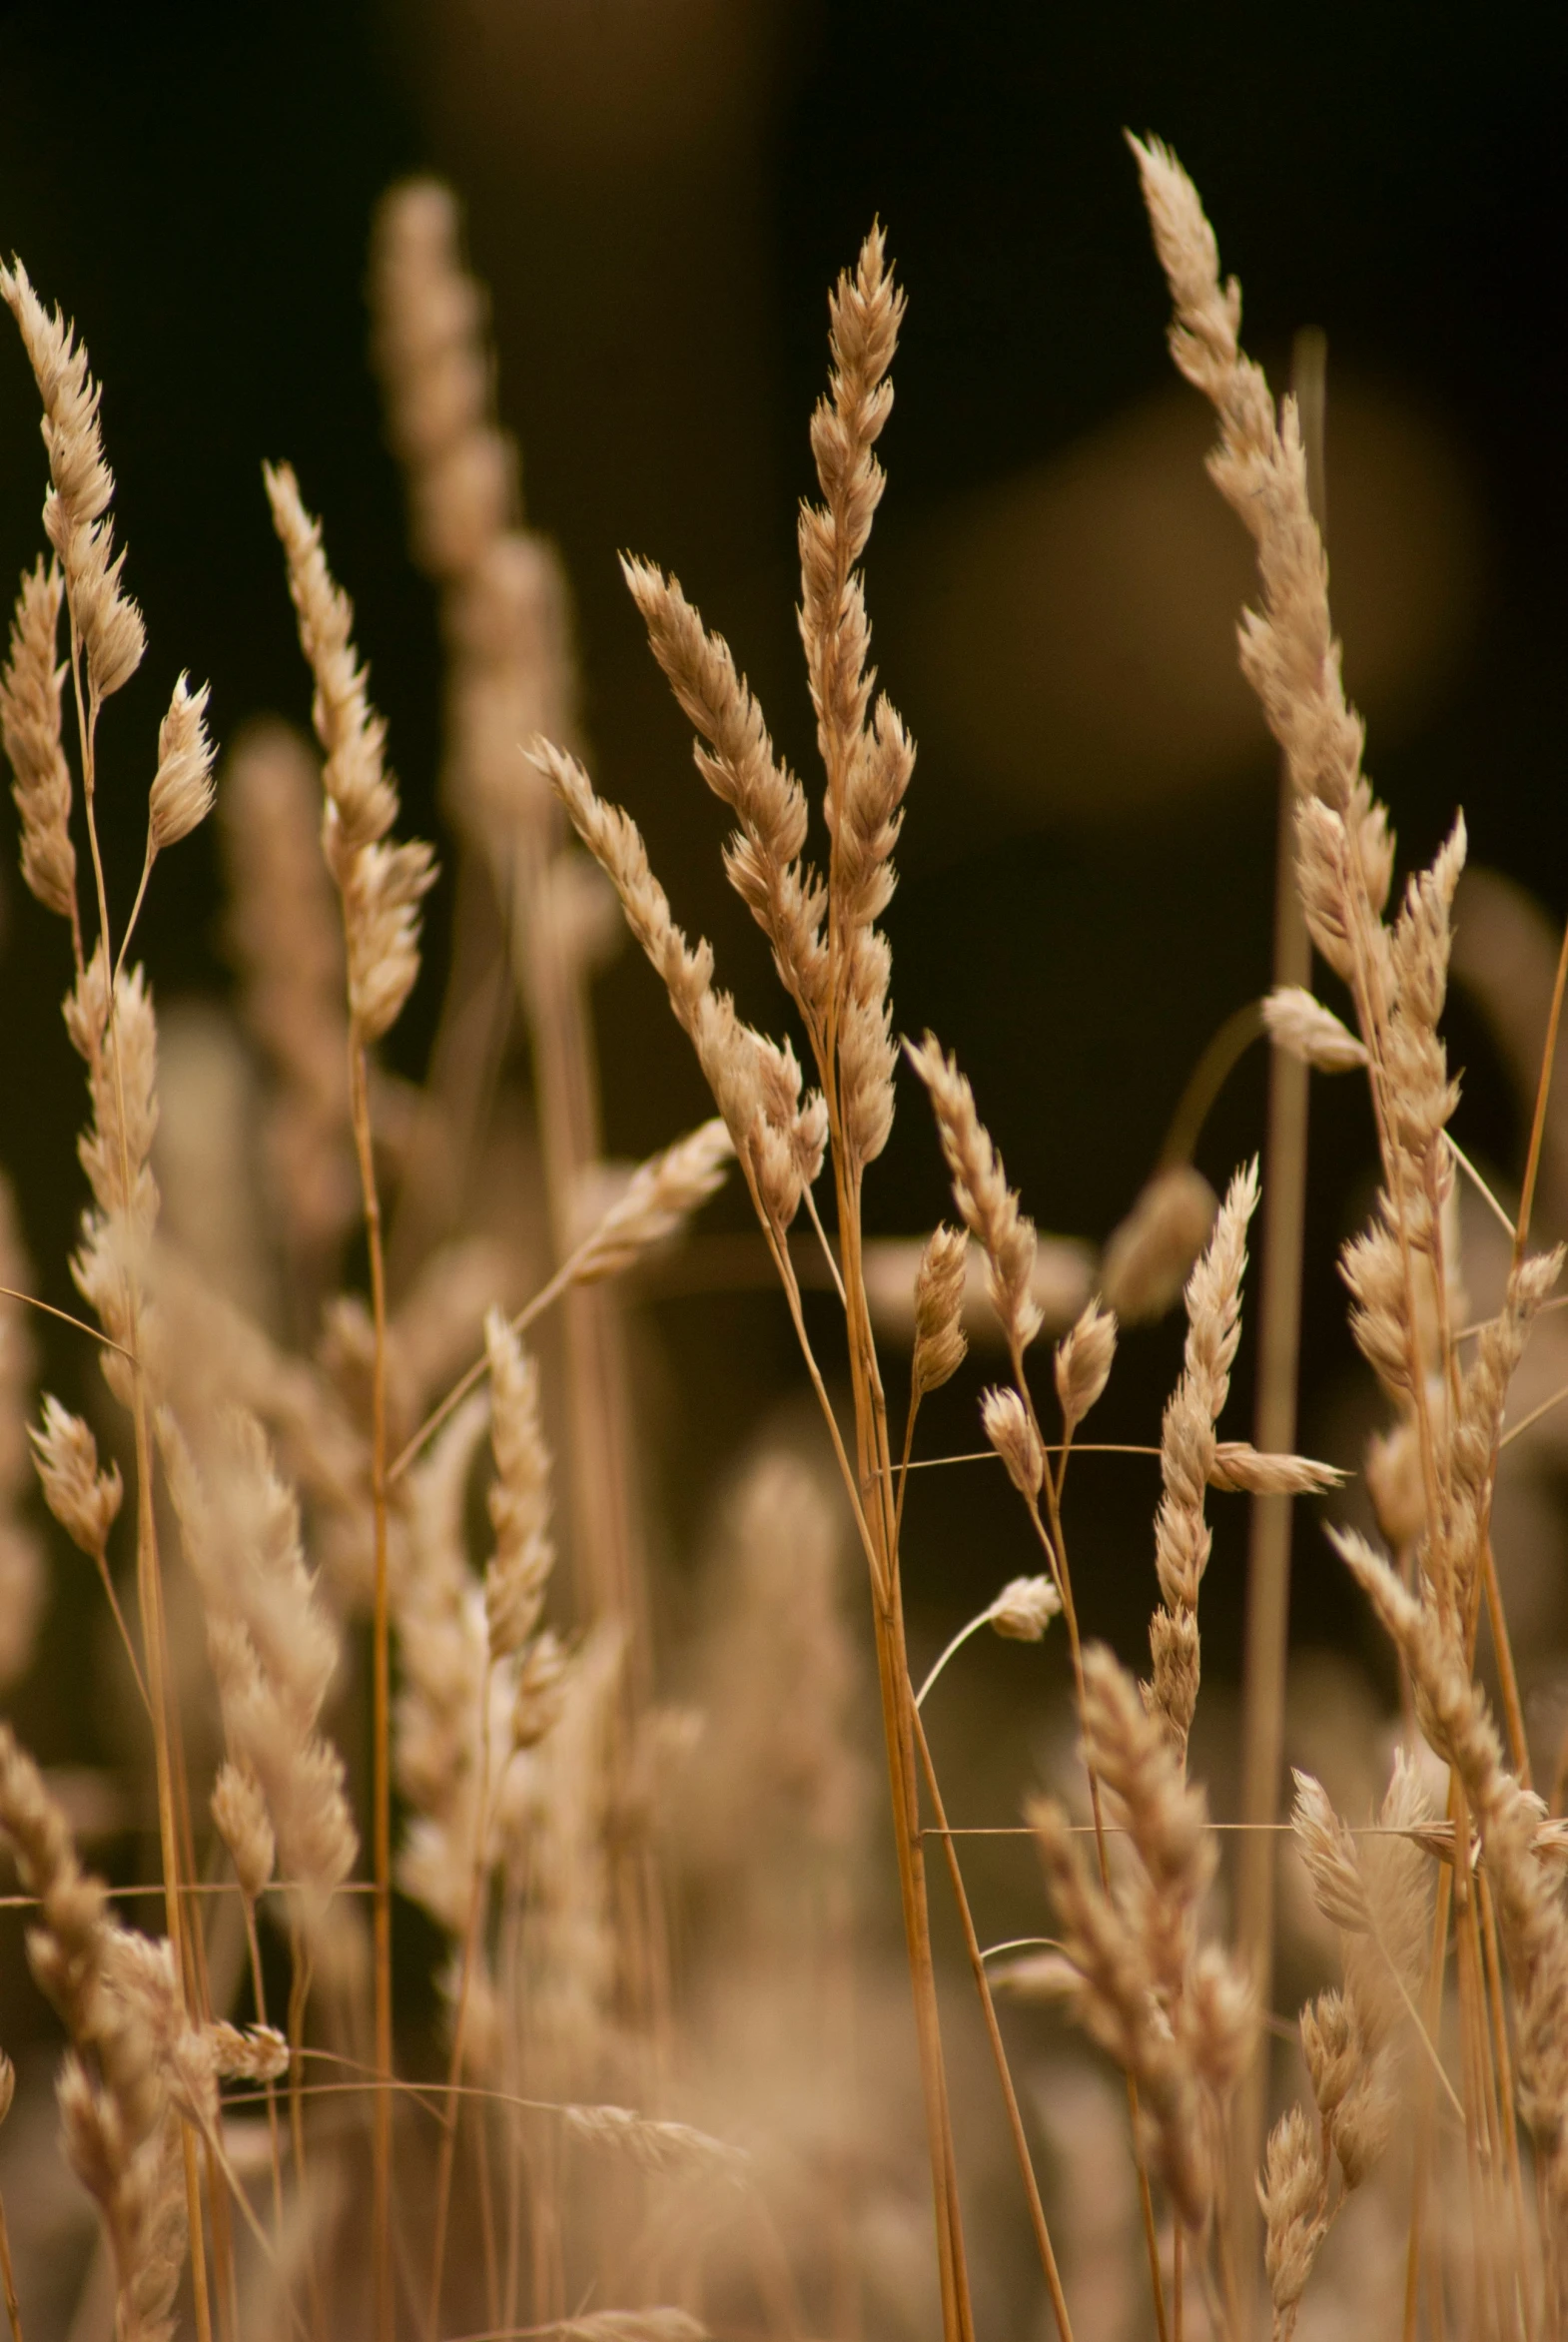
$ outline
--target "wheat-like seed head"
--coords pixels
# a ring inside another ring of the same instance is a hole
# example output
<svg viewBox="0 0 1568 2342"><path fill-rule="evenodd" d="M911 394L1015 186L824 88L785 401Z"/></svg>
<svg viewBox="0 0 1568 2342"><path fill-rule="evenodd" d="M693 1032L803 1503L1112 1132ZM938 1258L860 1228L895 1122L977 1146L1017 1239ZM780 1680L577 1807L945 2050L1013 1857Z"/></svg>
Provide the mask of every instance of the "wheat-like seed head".
<svg viewBox="0 0 1568 2342"><path fill-rule="evenodd" d="M1208 1485L1220 1489L1265 1495L1290 1495L1322 1493L1342 1485L1346 1475L1343 1469L1299 1455L1259 1452L1247 1442L1216 1441L1208 1474Z"/></svg>
<svg viewBox="0 0 1568 2342"><path fill-rule="evenodd" d="M1016 1488L1031 1502L1039 1496L1044 1480L1045 1458L1041 1443L1020 1393L1010 1387L994 1387L983 1393L981 1403L982 1424L989 1441L1003 1461Z"/></svg>
<svg viewBox="0 0 1568 2342"><path fill-rule="evenodd" d="M1278 987L1263 1000L1264 1025L1274 1046L1318 1071L1332 1073L1367 1067L1369 1057L1365 1046L1342 1022L1301 986Z"/></svg>
<svg viewBox="0 0 1568 2342"><path fill-rule="evenodd" d="M159 734L159 759L149 798L148 858L185 837L201 823L212 809L216 793L212 773L214 750L205 722L210 687L204 685L192 694L185 673L180 674Z"/></svg>
<svg viewBox="0 0 1568 2342"><path fill-rule="evenodd" d="M1156 1563L1163 1604L1152 1620L1153 1699L1178 1743L1184 1743L1195 1705L1198 1677L1197 1600L1211 1542L1204 1511L1204 1493L1215 1467L1218 1446L1214 1427L1227 1395L1229 1374L1239 1336L1239 1301L1247 1227L1258 1198L1256 1162L1234 1175L1204 1251L1185 1287L1188 1324L1182 1375L1163 1417L1161 1453L1163 1491L1156 1521Z"/></svg>
<svg viewBox="0 0 1568 2342"><path fill-rule="evenodd" d="M1008 1639L1036 1642L1042 1639L1049 1623L1062 1612L1062 1601L1054 1580L1048 1575L1010 1580L986 1611L986 1617L995 1632Z"/></svg>
<svg viewBox="0 0 1568 2342"><path fill-rule="evenodd" d="M923 1396L948 1381L964 1359L968 1344L962 1321L968 1262L968 1234L943 1224L933 1231L922 1252L915 1277L914 1304L915 1337L911 1379L916 1396Z"/></svg>
<svg viewBox="0 0 1568 2342"><path fill-rule="evenodd" d="M314 678L313 722L325 756L323 783L329 801L323 838L327 859L343 898L351 1011L364 1041L376 1042L395 1023L418 972L419 903L435 878L432 852L423 842L389 844L387 834L399 811L396 791L385 767L385 725L369 704L366 670L359 662L352 635L353 606L333 579L323 549L320 524L305 509L290 465L263 466L277 534L284 548L302 647Z"/></svg>
<svg viewBox="0 0 1568 2342"><path fill-rule="evenodd" d="M485 1325L491 1399L490 1435L497 1473L487 1499L497 1544L485 1575L484 1597L491 1658L519 1652L536 1627L555 1553L550 1536L549 1459L540 1416L538 1369L498 1310L491 1309Z"/></svg>
<svg viewBox="0 0 1568 2342"><path fill-rule="evenodd" d="M735 1147L722 1118L706 1123L638 1167L626 1186L573 1256L573 1281L586 1283L622 1272L645 1250L669 1236L723 1183Z"/></svg>
<svg viewBox="0 0 1568 2342"><path fill-rule="evenodd" d="M43 1398L42 1423L30 1431L36 1468L49 1509L84 1553L97 1559L105 1555L109 1535L123 1500L123 1483L118 1464L112 1461L107 1471L100 1469L96 1441L89 1425L48 1394Z"/></svg>
<svg viewBox="0 0 1568 2342"><path fill-rule="evenodd" d="M826 1014L827 956L822 930L827 894L814 873L799 862L809 819L804 791L792 772L776 760L764 719L722 636L710 634L675 580L644 561L622 558L623 575L647 627L650 645L681 707L700 735L692 750L698 771L711 789L736 814L741 829L726 848L725 864L732 883L771 942L781 980L819 1034Z"/></svg>
<svg viewBox="0 0 1568 2342"><path fill-rule="evenodd" d="M40 1923L28 1936L28 1956L35 1978L60 2012L72 2044L60 2068L57 2091L67 2161L100 2206L114 2269L118 2332L162 2342L172 2333L174 2300L185 2249L185 2202L177 2139L170 2122L158 2028L167 2039L177 2027L168 2002L179 1990L163 1952L144 1939L129 1936L107 1916L107 1890L81 1871L68 1825L31 1760L18 1747L8 1727L0 1724L0 1834L10 1843L24 1888L40 1900Z"/></svg>
<svg viewBox="0 0 1568 2342"><path fill-rule="evenodd" d="M599 799L579 762L564 751L541 740L533 752L585 844L615 886L629 927L666 987L672 1011L689 1037L769 1223L781 1233L794 1218L804 1189L820 1171L827 1138L826 1114L819 1094L801 1095L802 1074L788 1040L781 1048L737 1019L730 996L713 988L713 954L705 940L691 947L671 916L668 900L652 872L640 832L627 815Z"/></svg>
<svg viewBox="0 0 1568 2342"><path fill-rule="evenodd" d="M449 190L432 180L415 180L392 190L379 206L372 259L376 355L387 402L391 438L408 473L416 558L431 574L444 580L462 577L508 522L516 503L518 459L515 444L489 421L494 387L482 340L487 320L486 296L460 266L457 206Z"/></svg>
<svg viewBox="0 0 1568 2342"><path fill-rule="evenodd" d="M643 2170L663 2176L712 2175L735 2176L750 2161L743 2151L684 2122L652 2119L619 2105L568 2103L560 2109L564 2127L571 2139L617 2151Z"/></svg>
<svg viewBox="0 0 1568 2342"><path fill-rule="evenodd" d="M276 1863L276 1839L263 1790L248 1762L236 1763L226 1759L219 1769L210 1803L214 1825L231 1857L243 1895L253 1904L272 1877Z"/></svg>
<svg viewBox="0 0 1568 2342"><path fill-rule="evenodd" d="M73 627L83 649L92 699L99 704L122 686L139 665L146 645L140 609L120 588L125 553L113 556L113 524L107 513L116 485L103 454L99 417L101 390L89 372L87 354L58 309L46 313L19 260L0 270L0 296L16 318L44 406L42 425L52 483L44 504L45 529L61 563Z"/></svg>
<svg viewBox="0 0 1568 2342"><path fill-rule="evenodd" d="M1353 1838L1335 1813L1320 1783L1297 1769L1294 1773L1296 1795L1292 1823L1319 1910L1337 1927L1351 1933L1370 1933L1372 1923Z"/></svg>
<svg viewBox="0 0 1568 2342"><path fill-rule="evenodd" d="M1117 1343L1117 1320L1114 1312L1106 1309L1098 1298L1093 1298L1078 1320L1057 1346L1054 1358L1054 1377L1066 1431L1069 1437L1097 1402L1109 1380Z"/></svg>
<svg viewBox="0 0 1568 2342"><path fill-rule="evenodd" d="M11 625L9 656L0 683L0 732L13 773L13 792L22 824L21 868L25 883L43 906L70 920L76 916L76 856L70 833L72 783L62 746L61 698L65 668L57 663L63 582L57 562L40 560L23 576Z"/></svg>
<svg viewBox="0 0 1568 2342"><path fill-rule="evenodd" d="M339 1639L304 1560L298 1498L278 1474L259 1422L237 1408L203 1429L202 1464L168 1408L158 1418L159 1441L185 1550L201 1594L230 1762L261 1788L300 1925L321 1940L330 1924L332 1898L353 1867L358 1851L342 1758L320 1730L320 1715L339 1660ZM262 1863L263 1845L241 1841L236 1856L253 1878Z"/></svg>
<svg viewBox="0 0 1568 2342"><path fill-rule="evenodd" d="M1008 1186L1003 1163L979 1118L970 1084L930 1033L921 1045L905 1044L908 1060L930 1095L960 1216L986 1255L988 1293L1015 1356L1030 1346L1043 1320L1032 1290L1036 1248L1035 1223L1021 1211L1018 1194Z"/></svg>
<svg viewBox="0 0 1568 2342"><path fill-rule="evenodd" d="M1256 2188L1265 2223L1265 2269L1276 2316L1298 2303L1321 2241L1326 2183L1315 2138L1300 2107L1292 2106L1276 2125L1268 2138L1265 2175Z"/></svg>

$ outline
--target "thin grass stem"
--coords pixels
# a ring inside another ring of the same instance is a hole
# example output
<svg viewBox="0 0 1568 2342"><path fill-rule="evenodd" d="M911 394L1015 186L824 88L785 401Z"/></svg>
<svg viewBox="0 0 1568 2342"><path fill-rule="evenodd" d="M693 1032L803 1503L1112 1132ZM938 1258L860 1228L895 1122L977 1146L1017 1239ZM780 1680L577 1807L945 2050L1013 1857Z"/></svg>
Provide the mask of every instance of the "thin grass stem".
<svg viewBox="0 0 1568 2342"><path fill-rule="evenodd" d="M480 1777L468 1903L461 1948L457 1992L448 2069L446 2103L438 2161L426 2327L430 2342L438 2342L439 2314L449 2208L458 2124L455 2091L462 2067L471 1974L483 1908L491 1751L490 1714L490 1670L487 1665L482 1681L480 1720Z"/></svg>
<svg viewBox="0 0 1568 2342"><path fill-rule="evenodd" d="M1565 927L1554 980L1521 1192L1518 1217L1513 1231L1513 1267L1520 1265L1528 1236L1541 1158L1565 987L1568 982L1568 926Z"/></svg>
<svg viewBox="0 0 1568 2342"><path fill-rule="evenodd" d="M0 2286L3 2290L10 2342L23 2342L22 2324L3 2200L0 2200Z"/></svg>
<svg viewBox="0 0 1568 2342"><path fill-rule="evenodd" d="M952 1835L944 1835L943 1842L953 1889L990 2043L1007 2110L1010 2133L1028 2201L1032 2225L1061 2341L1073 2342L1073 2331L1066 2297L1038 2185L985 1964L987 1954L980 1947ZM946 1820L939 1783L916 1700L915 1734L930 1797L940 1828Z"/></svg>
<svg viewBox="0 0 1568 2342"><path fill-rule="evenodd" d="M1507 1212L1478 1169L1449 1133L1444 1133L1444 1140L1457 1165L1512 1241L1516 1233L1516 1222Z"/></svg>
<svg viewBox="0 0 1568 2342"><path fill-rule="evenodd" d="M373 1322L372 1425L371 1465L374 1549L373 1672L373 1729L374 2019L377 2068L390 2081L392 2071L391 1881L391 1638L388 1569L387 1375L387 1304L381 1209L374 1155L366 1048L356 1025L350 1025L349 1058L351 1113L368 1244ZM391 2282L392 2096L384 2091L374 2102L372 2231L373 2323L378 2342L392 2342L393 2309Z"/></svg>

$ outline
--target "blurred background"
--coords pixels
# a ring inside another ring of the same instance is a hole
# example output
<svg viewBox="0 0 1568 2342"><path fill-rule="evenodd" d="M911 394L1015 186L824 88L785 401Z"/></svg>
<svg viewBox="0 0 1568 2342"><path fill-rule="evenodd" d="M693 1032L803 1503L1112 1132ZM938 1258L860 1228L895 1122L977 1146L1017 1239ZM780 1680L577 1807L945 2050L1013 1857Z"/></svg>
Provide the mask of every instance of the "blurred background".
<svg viewBox="0 0 1568 2342"><path fill-rule="evenodd" d="M405 557L403 503L370 368L364 287L371 209L397 176L439 172L464 204L471 266L493 289L501 416L521 441L528 520L558 539L575 597L585 739L599 788L636 812L681 921L710 935L746 1014L777 1026L766 950L721 878L722 829L617 572L622 546L671 566L749 673L783 752L809 777L814 741L794 627L794 502L811 485L806 422L825 374L825 291L879 217L910 299L868 581L881 678L921 744L892 912L897 1023L954 1047L1040 1226L1100 1244L1148 1176L1188 1074L1219 1023L1268 984L1277 768L1232 653L1249 552L1201 471L1209 421L1168 365L1165 300L1121 127L1167 138L1194 176L1246 298L1246 341L1280 385L1298 326L1326 330L1328 530L1346 673L1409 868L1465 806L1473 859L1529 889L1555 922L1568 906L1568 798L1562 779L1568 477L1561 455L1564 20L1546 9L1331 5L1313 12L875 0L264 0L260 6L0 7L0 242L81 325L99 377L129 579L147 614L151 655L105 729L105 823L123 895L135 881L158 713L179 667L209 679L218 738L267 709L306 721L309 697L259 479L263 456L291 458L352 596L413 834L436 835L441 677L432 593ZM734 1456L802 1390L784 1310L768 1292L655 1297L640 1332L645 1473L676 1586ZM8 872L0 940L0 1153L15 1174L39 1291L68 1303L81 1086L53 1010L67 978L59 934ZM1370 1130L1351 1082L1313 1088L1301 1445L1352 1464L1370 1412L1346 1338L1333 1250L1369 1200ZM1030 1558L1026 1523L994 1470L928 1473L908 1509L916 1665ZM989 1643L957 1667L938 1731L956 1769L983 1739L987 1763L949 1796L969 1820L1010 1820L1056 1718L1057 1653ZM639 1157L707 1112L696 1069L640 956L621 954L596 990L608 1150ZM1081 1611L1135 1657L1152 1597L1153 1465L1084 1460L1074 1490ZM212 826L161 868L142 943L162 1004L229 988ZM1504 1180L1518 1173L1524 1108L1503 1049L1491 1015L1461 992L1450 1021L1463 1143ZM34 558L43 481L34 390L15 339L0 335L0 575ZM93 1599L84 1568L57 1598L19 1717L47 1757L92 1756L94 1730L69 1671L74 1621ZM946 1204L924 1102L908 1091L867 1205L879 1233L923 1232ZM1392 1679L1313 1525L1296 1533L1297 1657L1360 1651L1385 1694ZM1100 1435L1154 1440L1181 1338L1171 1321L1129 1335ZM1205 1699L1219 1716L1239 1651L1244 1507L1223 1501L1205 1604ZM1207 1118L1195 1160L1215 1186L1262 1141L1265 1064L1254 1049ZM982 1356L922 1419L925 1453L973 1448ZM393 1058L417 1074L439 996L427 977L394 1039ZM71 1397L84 1380L70 1337L39 1333L48 1378ZM1533 927L1507 895L1490 897L1496 956ZM1243 1350L1227 1431L1249 1429L1250 1351ZM443 957L450 896L432 898L429 959ZM744 1227L732 1194L707 1224ZM1007 1894L1036 1895L1020 1857Z"/></svg>

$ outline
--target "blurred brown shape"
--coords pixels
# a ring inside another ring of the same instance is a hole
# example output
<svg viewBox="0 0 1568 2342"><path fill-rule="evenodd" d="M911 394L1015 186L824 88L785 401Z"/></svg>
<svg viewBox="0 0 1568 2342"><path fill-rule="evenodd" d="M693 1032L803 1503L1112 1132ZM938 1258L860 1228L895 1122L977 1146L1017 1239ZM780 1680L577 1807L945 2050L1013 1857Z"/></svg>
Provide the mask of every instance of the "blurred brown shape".
<svg viewBox="0 0 1568 2342"><path fill-rule="evenodd" d="M908 612L910 662L923 679L918 716L924 740L961 759L977 781L1051 811L1114 813L1219 782L1265 748L1263 723L1236 667L1235 613L1255 595L1252 548L1203 477L1202 458L1213 436L1208 416L1182 391L1145 400L1045 464L988 486L929 523L905 568L929 587ZM1439 425L1374 389L1333 381L1328 406L1335 613L1347 643L1347 685L1385 729L1418 712L1438 686L1471 625L1480 560L1479 519L1458 453Z"/></svg>
<svg viewBox="0 0 1568 2342"><path fill-rule="evenodd" d="M1456 900L1451 972L1482 1010L1511 1080L1527 1127L1538 1085L1561 936L1538 901L1524 888L1494 871L1472 867L1461 881ZM1542 1144L1536 1198L1537 1233L1557 1235L1568 1225L1568 1032L1560 1030Z"/></svg>
<svg viewBox="0 0 1568 2342"><path fill-rule="evenodd" d="M1102 1264L1101 1291L1106 1302L1124 1323L1149 1322L1164 1315L1176 1303L1213 1223L1218 1200L1206 1179L1188 1163L1159 1171L1141 1190L1132 1207L1108 1238Z"/></svg>
<svg viewBox="0 0 1568 2342"><path fill-rule="evenodd" d="M474 130L522 140L535 165L586 167L596 180L636 177L654 163L669 166L748 143L772 77L778 30L788 11L776 4L735 7L726 0L445 0L437 10L426 0L416 11L436 76Z"/></svg>

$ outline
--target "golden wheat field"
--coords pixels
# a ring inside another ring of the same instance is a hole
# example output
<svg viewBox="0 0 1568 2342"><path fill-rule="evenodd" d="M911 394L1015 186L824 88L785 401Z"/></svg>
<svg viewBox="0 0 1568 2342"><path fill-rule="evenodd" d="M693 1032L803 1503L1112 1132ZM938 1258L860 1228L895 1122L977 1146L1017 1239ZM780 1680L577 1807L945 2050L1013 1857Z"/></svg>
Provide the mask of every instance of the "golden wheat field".
<svg viewBox="0 0 1568 2342"><path fill-rule="evenodd" d="M1504 39L1401 56L1369 18L1360 103L1277 30L1257 45L1258 90L1286 87L1277 153L1214 126L1234 57L1199 103L1175 17L964 30L860 3L403 0L398 7L83 27L69 56L50 11L0 16L1 549L18 567L0 701L10 783L0 1237L0 2276L12 2342L978 2342L1546 2341L1568 2326L1568 1050L1547 723L1558 590L1517 549L1561 503L1538 287L1476 255L1540 178L1545 94L1496 96ZM1392 191L1422 141L1452 184L1410 224ZM1357 175L1392 74L1385 178ZM132 158L185 129L191 163ZM1341 305L1329 261L1368 252Z"/></svg>

